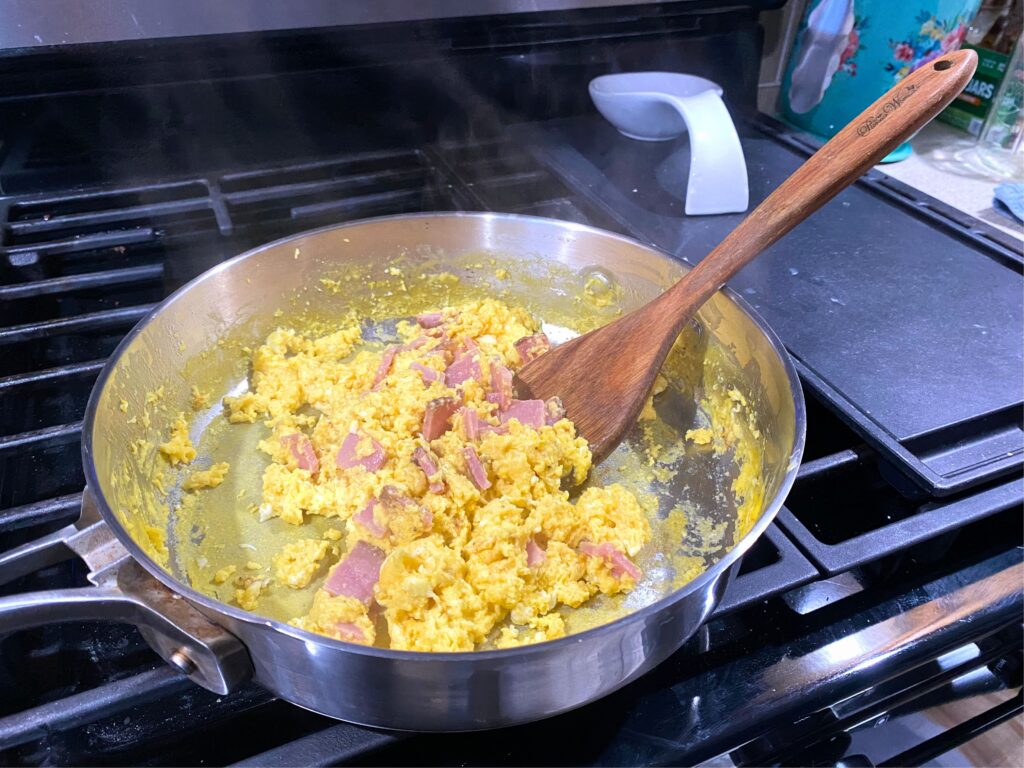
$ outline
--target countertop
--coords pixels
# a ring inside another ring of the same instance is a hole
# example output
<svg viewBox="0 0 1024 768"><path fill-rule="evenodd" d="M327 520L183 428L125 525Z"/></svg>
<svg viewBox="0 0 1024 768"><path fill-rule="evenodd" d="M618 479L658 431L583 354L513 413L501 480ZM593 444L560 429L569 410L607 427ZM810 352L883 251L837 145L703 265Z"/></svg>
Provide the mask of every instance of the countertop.
<svg viewBox="0 0 1024 768"><path fill-rule="evenodd" d="M974 138L966 133L939 122L931 122L911 142L914 152L908 159L901 162L876 166L878 170L994 226L1024 239L1024 225L993 209L994 189L1002 180L986 175L978 167L978 162L973 159Z"/></svg>

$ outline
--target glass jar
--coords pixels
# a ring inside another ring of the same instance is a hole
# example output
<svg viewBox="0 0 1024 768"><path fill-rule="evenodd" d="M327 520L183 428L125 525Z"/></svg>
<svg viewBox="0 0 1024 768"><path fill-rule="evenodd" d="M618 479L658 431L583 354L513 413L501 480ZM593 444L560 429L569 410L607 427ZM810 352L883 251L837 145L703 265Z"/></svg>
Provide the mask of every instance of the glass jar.
<svg viewBox="0 0 1024 768"><path fill-rule="evenodd" d="M1022 57L1024 37L1017 41L1005 74L993 103L993 107L981 131L976 149L976 156L986 169L1002 178L1024 180L1024 61Z"/></svg>

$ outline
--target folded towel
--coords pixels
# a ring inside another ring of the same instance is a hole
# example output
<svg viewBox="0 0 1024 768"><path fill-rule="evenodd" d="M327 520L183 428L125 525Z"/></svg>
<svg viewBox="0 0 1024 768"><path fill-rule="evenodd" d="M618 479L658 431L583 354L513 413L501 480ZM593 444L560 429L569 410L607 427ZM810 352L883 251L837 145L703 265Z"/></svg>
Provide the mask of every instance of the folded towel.
<svg viewBox="0 0 1024 768"><path fill-rule="evenodd" d="M1014 218L1020 222L1024 222L1024 183L1005 183L998 185L995 189L995 198L993 206L996 210Z"/></svg>

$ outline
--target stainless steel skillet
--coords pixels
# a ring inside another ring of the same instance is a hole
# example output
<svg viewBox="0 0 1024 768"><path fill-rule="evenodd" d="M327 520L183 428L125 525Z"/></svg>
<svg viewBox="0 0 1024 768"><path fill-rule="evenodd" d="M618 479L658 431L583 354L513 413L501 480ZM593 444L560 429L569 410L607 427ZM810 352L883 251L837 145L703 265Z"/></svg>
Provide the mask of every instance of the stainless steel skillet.
<svg viewBox="0 0 1024 768"><path fill-rule="evenodd" d="M146 496L152 483L122 470L133 465L131 446L144 426L126 423L119 400L131 399L133 408L162 385L174 411L187 400L189 385L204 372L244 378L244 356L217 341L257 344L279 321L275 314L320 301L328 315L352 306L363 287L358 280L324 294L321 281L336 278L338 265L365 264L367 277L397 255L417 263L442 264L497 256L518 266L511 276L512 294L536 301L565 301L563 286L544 280L547 268L558 268L563 274L611 276L620 287L623 308L638 305L680 276L684 267L665 255L621 236L566 222L500 214L427 214L381 218L323 229L269 244L217 266L171 296L127 336L97 379L83 426L83 458L87 483L81 520L50 536L0 556L0 582L76 554L87 560L94 587L0 598L0 631L12 631L51 622L94 618L136 623L159 654L204 686L224 694L249 677L286 700L338 719L387 728L432 731L467 730L505 726L550 716L601 697L643 674L676 650L713 611L747 551L773 519L793 482L803 449L804 409L800 386L786 351L767 327L728 290L715 296L699 315L704 335L731 360L731 384L747 399L757 422L761 503L751 527L716 553L712 567L683 587L613 622L554 641L510 650L428 654L363 647L314 635L213 599L194 589L176 567L163 565L146 526L159 525Z"/></svg>

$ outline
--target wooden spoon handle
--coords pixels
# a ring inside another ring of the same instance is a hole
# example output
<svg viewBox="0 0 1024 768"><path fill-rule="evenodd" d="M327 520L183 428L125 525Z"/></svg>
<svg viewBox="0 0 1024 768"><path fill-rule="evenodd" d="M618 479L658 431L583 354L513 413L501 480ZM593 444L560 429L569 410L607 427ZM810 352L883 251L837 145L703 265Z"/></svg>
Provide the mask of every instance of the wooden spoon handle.
<svg viewBox="0 0 1024 768"><path fill-rule="evenodd" d="M959 50L936 59L907 76L836 134L774 191L689 273L662 296L664 316L675 318L677 334L695 311L747 263L859 177L933 118L962 91L975 71L978 56L971 50Z"/></svg>

